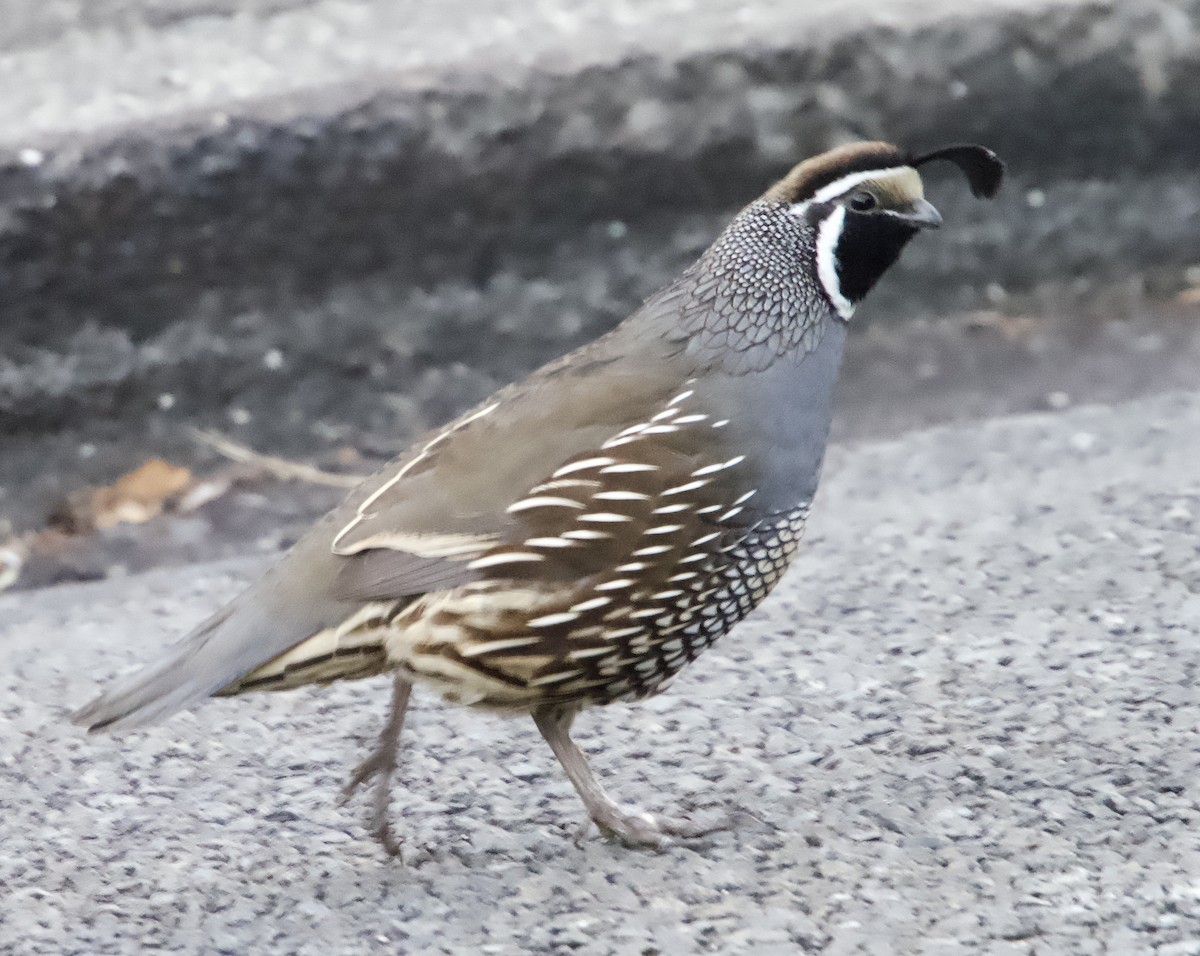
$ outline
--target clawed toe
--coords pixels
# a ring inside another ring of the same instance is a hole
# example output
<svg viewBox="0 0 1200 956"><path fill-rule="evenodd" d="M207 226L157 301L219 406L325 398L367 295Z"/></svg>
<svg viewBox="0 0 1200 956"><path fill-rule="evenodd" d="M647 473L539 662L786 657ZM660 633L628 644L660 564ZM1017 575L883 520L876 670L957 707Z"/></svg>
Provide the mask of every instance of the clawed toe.
<svg viewBox="0 0 1200 956"><path fill-rule="evenodd" d="M703 819L694 820L685 818L657 817L657 823L661 830L673 836L685 839L692 839L707 836L720 831L731 829L733 825L733 819L728 813L718 813Z"/></svg>
<svg viewBox="0 0 1200 956"><path fill-rule="evenodd" d="M714 820L695 821L684 818L665 817L637 811L614 810L597 815L593 820L604 835L632 848L664 849L674 844L675 839L692 839L705 836L728 827L731 821L726 815ZM584 834L582 827L576 838L577 843Z"/></svg>
<svg viewBox="0 0 1200 956"><path fill-rule="evenodd" d="M387 855L403 862L403 858L401 845L390 825L385 812L380 819L376 814L372 814L370 833L381 845Z"/></svg>
<svg viewBox="0 0 1200 956"><path fill-rule="evenodd" d="M658 820L649 813L617 813L595 821L602 833L630 848L664 849L673 843L671 836L660 825Z"/></svg>
<svg viewBox="0 0 1200 956"><path fill-rule="evenodd" d="M339 805L344 807L357 791L361 787L367 783L375 776L381 773L390 774L394 767L385 765L391 761L383 760L377 751L357 766L340 792Z"/></svg>

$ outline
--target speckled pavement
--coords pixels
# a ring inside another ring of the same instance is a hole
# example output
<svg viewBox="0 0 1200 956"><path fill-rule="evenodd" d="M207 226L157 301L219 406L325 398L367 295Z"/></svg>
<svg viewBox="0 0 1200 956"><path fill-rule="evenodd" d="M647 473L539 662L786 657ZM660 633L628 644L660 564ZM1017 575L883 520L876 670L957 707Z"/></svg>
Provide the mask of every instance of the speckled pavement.
<svg viewBox="0 0 1200 956"><path fill-rule="evenodd" d="M581 807L528 720L509 721L417 700L393 812L406 841L407 866L387 861L363 831L364 801L339 810L335 792L385 715L386 681L211 703L142 734L86 738L64 715L231 594L251 566L226 564L0 597L0 887L0 951L7 953L561 953L1172 954L1200 954L1200 704L1194 683L1200 657L1200 393L1174 393L1150 399L910 433L891 442L834 448L806 547L773 600L653 702L590 712L581 719L581 741L615 794L658 808L733 808L738 828L657 854L624 850L593 835L578 847L571 840Z"/></svg>

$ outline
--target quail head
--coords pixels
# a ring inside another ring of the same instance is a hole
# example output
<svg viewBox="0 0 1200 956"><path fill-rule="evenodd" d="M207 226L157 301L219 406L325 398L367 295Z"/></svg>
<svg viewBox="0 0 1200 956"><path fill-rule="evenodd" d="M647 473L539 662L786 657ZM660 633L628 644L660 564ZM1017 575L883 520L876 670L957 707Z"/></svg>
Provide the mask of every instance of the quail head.
<svg viewBox="0 0 1200 956"><path fill-rule="evenodd" d="M977 196L993 196L1004 168L994 153L978 145L956 145L918 156L882 142L859 142L807 159L738 214L700 259L611 332L500 391L463 416L425 435L315 526L274 568L148 668L120 681L73 717L93 730L136 728L205 698L390 673L395 676L391 713L375 750L353 775L345 795L376 775L372 831L391 852L399 852L387 815L388 789L412 684L429 686L453 703L530 713L600 830L630 845L660 846L705 827L624 807L607 796L569 732L574 716L585 706L639 699L656 693L761 602L787 568L800 539L818 482L831 416L831 396L849 321L860 302L918 231L939 225L942 217L924 197L920 167L937 159L956 164Z"/></svg>

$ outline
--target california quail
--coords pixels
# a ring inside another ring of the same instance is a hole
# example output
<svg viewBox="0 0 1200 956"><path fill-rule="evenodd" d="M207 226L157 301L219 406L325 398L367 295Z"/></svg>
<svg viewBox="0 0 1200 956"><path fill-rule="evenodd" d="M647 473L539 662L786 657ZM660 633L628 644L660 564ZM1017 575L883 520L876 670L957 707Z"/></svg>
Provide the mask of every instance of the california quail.
<svg viewBox="0 0 1200 956"><path fill-rule="evenodd" d="M206 697L395 672L393 710L374 753L354 774L346 793L378 774L373 831L393 853L398 849L387 824L388 787L411 685L422 681L456 703L530 712L600 829L628 844L657 846L703 828L623 808L606 795L568 731L583 706L651 696L755 607L784 573L798 544L817 484L831 417L831 392L853 310L919 229L940 224L938 211L924 199L918 167L938 158L958 165L976 196L993 196L1004 166L989 149L961 144L916 157L879 141L842 146L802 163L739 214L699 260L610 333L533 373L417 443L349 496L259 581L197 628L159 663L124 679L73 717L93 730L138 727Z"/></svg>

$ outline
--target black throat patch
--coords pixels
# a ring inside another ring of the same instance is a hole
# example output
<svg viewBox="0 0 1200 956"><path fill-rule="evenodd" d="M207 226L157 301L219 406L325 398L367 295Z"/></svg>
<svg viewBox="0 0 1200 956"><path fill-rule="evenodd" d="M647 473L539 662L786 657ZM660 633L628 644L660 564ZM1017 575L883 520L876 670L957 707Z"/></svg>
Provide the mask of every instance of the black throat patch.
<svg viewBox="0 0 1200 956"><path fill-rule="evenodd" d="M853 304L859 303L889 267L894 264L906 244L919 231L916 227L888 215L863 215L847 210L842 230L834 249L836 273L841 294Z"/></svg>

